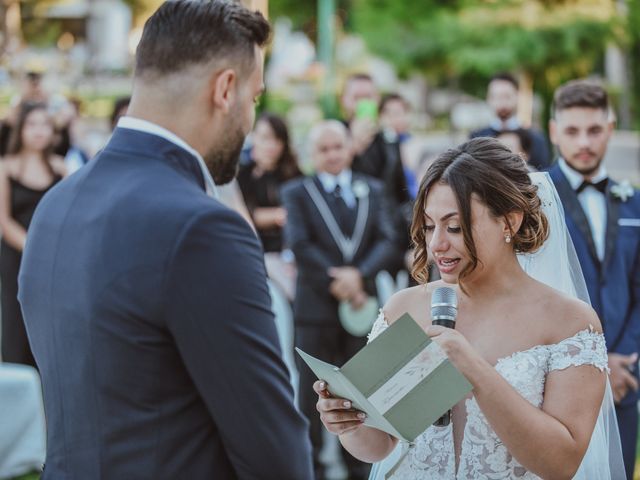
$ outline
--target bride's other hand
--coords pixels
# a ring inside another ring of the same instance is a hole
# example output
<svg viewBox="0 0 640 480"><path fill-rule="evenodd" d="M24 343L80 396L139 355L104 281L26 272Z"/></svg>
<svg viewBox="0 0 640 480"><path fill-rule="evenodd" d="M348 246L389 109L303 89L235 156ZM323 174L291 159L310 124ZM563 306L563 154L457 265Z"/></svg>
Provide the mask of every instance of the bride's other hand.
<svg viewBox="0 0 640 480"><path fill-rule="evenodd" d="M610 369L610 381L615 403L619 403L626 395L630 389L635 391L638 390L638 382L634 375L630 373L636 366L638 359L637 354L627 355L623 355L611 352L608 356L608 361Z"/></svg>
<svg viewBox="0 0 640 480"><path fill-rule="evenodd" d="M353 409L351 400L332 397L328 389L326 382L320 380L315 382L313 386L314 390L318 395L318 400L316 408L320 414L320 419L327 430L334 435L340 435L352 432L360 428L364 423L366 416L363 412Z"/></svg>

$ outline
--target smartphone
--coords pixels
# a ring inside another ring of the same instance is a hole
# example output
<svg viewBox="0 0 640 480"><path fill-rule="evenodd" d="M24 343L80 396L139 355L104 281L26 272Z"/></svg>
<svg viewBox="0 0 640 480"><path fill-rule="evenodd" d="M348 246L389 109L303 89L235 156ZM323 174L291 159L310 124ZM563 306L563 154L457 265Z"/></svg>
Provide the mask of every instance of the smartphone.
<svg viewBox="0 0 640 480"><path fill-rule="evenodd" d="M375 122L377 121L378 111L378 105L375 100L367 99L362 99L357 101L355 111L355 119L366 119Z"/></svg>

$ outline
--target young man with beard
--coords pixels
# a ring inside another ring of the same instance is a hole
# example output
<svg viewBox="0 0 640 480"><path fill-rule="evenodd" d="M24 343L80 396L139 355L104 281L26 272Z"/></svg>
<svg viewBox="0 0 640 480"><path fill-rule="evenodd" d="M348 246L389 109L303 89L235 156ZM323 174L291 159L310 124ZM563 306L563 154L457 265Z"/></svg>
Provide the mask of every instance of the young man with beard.
<svg viewBox="0 0 640 480"><path fill-rule="evenodd" d="M495 117L489 126L475 131L470 134L470 138L486 136L496 138L502 131L512 131L522 128L517 116L519 84L513 75L506 73L498 73L492 77L489 83L487 93L487 103L493 111ZM548 168L551 159L549 153L547 142L542 132L533 128L525 129L531 140L531 145L529 159L529 163L539 171Z"/></svg>
<svg viewBox="0 0 640 480"><path fill-rule="evenodd" d="M32 347L42 375L48 427L48 453L43 479L99 478L110 479L243 478L303 479L311 477L311 455L306 423L293 405L293 393L278 344L260 244L246 221L214 199L216 185L233 179L241 146L254 121L254 103L263 91L263 47L271 30L263 17L231 1L166 1L147 22L137 52L133 94L127 116L123 117L106 147L95 160L49 193L36 213L25 252L20 279L20 298Z"/></svg>
<svg viewBox="0 0 640 480"><path fill-rule="evenodd" d="M613 128L607 94L601 86L584 80L576 80L563 85L555 92L552 119L550 123L550 136L560 156L550 172L564 206L567 224L581 264L591 302L602 323L609 353L610 379L615 401L627 477L633 477L638 426L638 352L640 348L640 197L627 182L619 184L610 179L602 163Z"/></svg>

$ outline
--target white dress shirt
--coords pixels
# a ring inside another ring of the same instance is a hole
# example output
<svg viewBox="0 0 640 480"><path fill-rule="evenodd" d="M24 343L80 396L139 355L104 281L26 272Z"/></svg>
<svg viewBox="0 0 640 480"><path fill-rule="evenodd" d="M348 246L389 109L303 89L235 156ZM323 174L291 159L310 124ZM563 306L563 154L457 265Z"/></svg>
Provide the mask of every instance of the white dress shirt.
<svg viewBox="0 0 640 480"><path fill-rule="evenodd" d="M490 122L490 127L499 132L507 130L516 130L521 127L520 123L515 115L503 122L503 121L496 117Z"/></svg>
<svg viewBox="0 0 640 480"><path fill-rule="evenodd" d="M183 140L172 132L154 123L141 119L128 116L124 116L119 119L117 126L119 128L124 128L139 131L161 137L183 149L195 157L201 169L205 184L207 195L214 198L218 198L218 195L215 183L201 155Z"/></svg>
<svg viewBox="0 0 640 480"><path fill-rule="evenodd" d="M604 258L605 244L606 239L607 209L606 196L595 188L591 187L587 187L577 195L579 201L588 220L590 227L597 254L601 262ZM570 167L563 158L559 158L558 162L560 168L575 192L585 179L583 175ZM590 180L593 183L597 183L607 177L607 173L604 167L600 166L598 170Z"/></svg>
<svg viewBox="0 0 640 480"><path fill-rule="evenodd" d="M356 205L356 199L351 187L352 173L351 169L345 169L337 175L333 175L326 172L322 172L318 173L318 177L324 189L328 193L333 193L337 185L340 185L341 195L346 205L350 208L354 208Z"/></svg>

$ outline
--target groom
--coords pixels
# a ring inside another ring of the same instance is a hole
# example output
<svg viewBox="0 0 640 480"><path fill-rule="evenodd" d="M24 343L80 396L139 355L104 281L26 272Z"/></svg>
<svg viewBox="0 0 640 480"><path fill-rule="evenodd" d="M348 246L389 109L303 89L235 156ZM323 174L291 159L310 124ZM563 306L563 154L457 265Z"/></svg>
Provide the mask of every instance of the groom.
<svg viewBox="0 0 640 480"><path fill-rule="evenodd" d="M217 184L233 179L241 146L254 121L254 103L263 91L262 51L270 29L263 17L231 1L166 1L147 22L136 55L134 89L128 115L121 119L107 147L91 162L51 191L42 201L32 223L20 275L20 298L30 340L42 375L48 428L47 457L43 479L307 479L311 477L311 453L306 423L293 405L293 392L281 354L273 318L261 247L247 222L213 198Z"/></svg>
<svg viewBox="0 0 640 480"><path fill-rule="evenodd" d="M550 138L558 150L560 156L550 172L564 206L567 224L580 261L592 305L598 314L602 323L609 353L610 379L615 401L627 477L631 479L633 475L638 427L638 352L640 348L640 195L627 184L618 184L609 178L602 162L613 127L606 92L600 85L578 79L563 85L554 93L553 118L550 122Z"/></svg>

